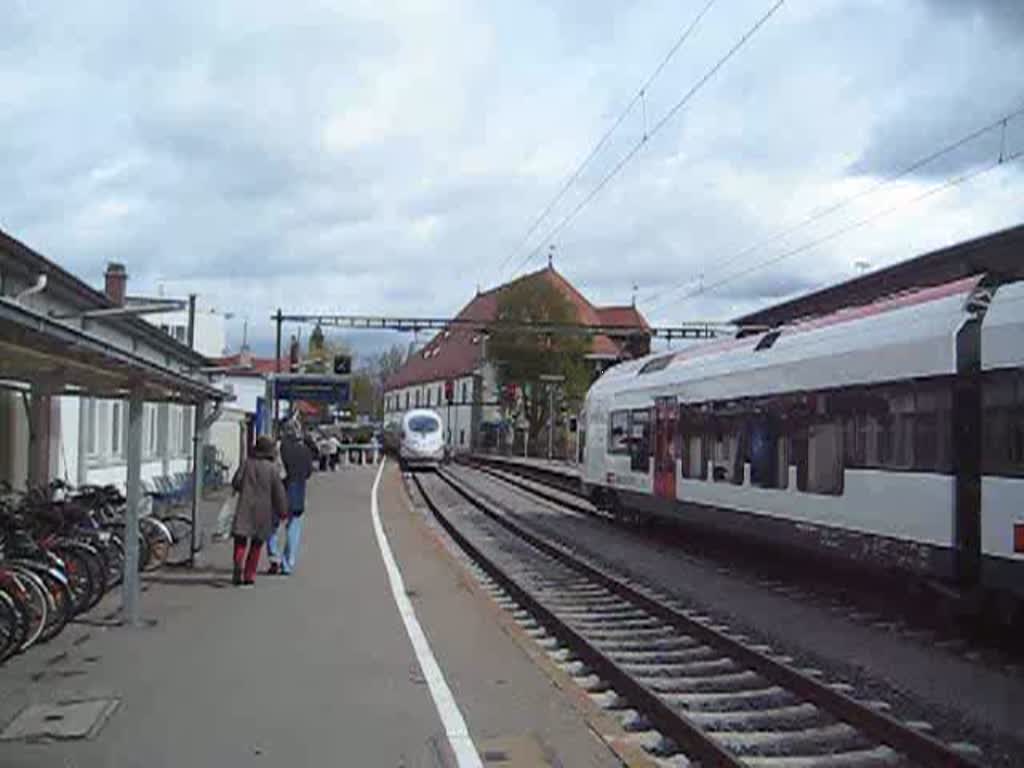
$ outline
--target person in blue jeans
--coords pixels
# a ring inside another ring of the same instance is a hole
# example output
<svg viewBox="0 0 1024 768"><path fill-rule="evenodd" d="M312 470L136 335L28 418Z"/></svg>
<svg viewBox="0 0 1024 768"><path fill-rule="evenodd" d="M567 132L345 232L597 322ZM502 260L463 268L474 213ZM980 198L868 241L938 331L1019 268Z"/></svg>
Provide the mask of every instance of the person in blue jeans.
<svg viewBox="0 0 1024 768"><path fill-rule="evenodd" d="M267 544L271 562L269 573L287 575L293 572L296 565L300 542L305 508L306 486L313 469L313 457L309 449L302 439L300 430L296 424L290 424L286 427L281 444L280 455L285 471L285 487L287 499L288 518L285 530L283 550L279 559L280 543L280 529L276 527Z"/></svg>

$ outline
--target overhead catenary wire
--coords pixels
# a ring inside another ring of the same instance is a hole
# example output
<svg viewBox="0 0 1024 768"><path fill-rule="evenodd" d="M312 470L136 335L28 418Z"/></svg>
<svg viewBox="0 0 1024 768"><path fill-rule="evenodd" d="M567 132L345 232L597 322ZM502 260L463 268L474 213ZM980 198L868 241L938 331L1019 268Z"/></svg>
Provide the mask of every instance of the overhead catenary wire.
<svg viewBox="0 0 1024 768"><path fill-rule="evenodd" d="M558 235L621 171L636 155L647 142L660 132L686 105L780 8L786 0L777 0L729 49L654 125L649 132L645 133L584 198L541 239L540 244L529 252L517 265L513 272L517 272L535 258L544 244Z"/></svg>
<svg viewBox="0 0 1024 768"><path fill-rule="evenodd" d="M960 185L1024 156L1024 149L1006 155L988 164L948 179L907 200L901 201L842 227L802 245L783 252L686 294L681 298L684 300L708 293L763 269L810 250L824 243L845 235L868 224L891 214L900 209L923 201L935 195Z"/></svg>
<svg viewBox="0 0 1024 768"><path fill-rule="evenodd" d="M1005 162L1005 134L1007 122L1024 115L1024 104L1013 110L901 168L893 174L864 189L849 195L831 204L813 211L805 217L723 259L712 259L713 263L719 271L739 261L751 253L774 243L866 197L872 195L988 133L1001 127L1002 133L1000 152L1001 162ZM642 302L654 308L661 306L665 299L695 282L696 278L691 277L655 291L641 298Z"/></svg>
<svg viewBox="0 0 1024 768"><path fill-rule="evenodd" d="M516 256L556 206L579 179L583 172L600 152L639 102L644 108L644 127L646 135L646 95L647 91L687 40L695 29L717 0L708 0L683 31L655 69L651 73L613 123L565 181L556 194L531 224L523 236L499 265L499 273L503 272L508 263Z"/></svg>

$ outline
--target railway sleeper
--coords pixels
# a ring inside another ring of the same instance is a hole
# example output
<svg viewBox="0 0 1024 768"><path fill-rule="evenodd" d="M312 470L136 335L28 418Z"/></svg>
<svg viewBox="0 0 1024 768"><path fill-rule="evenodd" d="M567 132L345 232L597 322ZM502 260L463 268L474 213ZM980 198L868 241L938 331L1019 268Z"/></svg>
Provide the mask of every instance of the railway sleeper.
<svg viewBox="0 0 1024 768"><path fill-rule="evenodd" d="M612 632L605 637L590 637L591 642L606 654L635 652L662 653L680 651L694 648L699 646L698 642L691 637L664 635L653 638L638 638L631 634L624 637L615 636Z"/></svg>
<svg viewBox="0 0 1024 768"><path fill-rule="evenodd" d="M649 628L643 628L627 629L615 628L612 623L598 628L586 629L587 639L596 643L600 641L626 643L632 641L638 643L662 640L672 640L689 641L692 645L697 642L688 636L680 636L677 630L667 625L662 625Z"/></svg>
<svg viewBox="0 0 1024 768"><path fill-rule="evenodd" d="M792 730L824 724L831 719L824 711L812 704L806 702L789 706L775 708L721 712L688 712L687 717L700 727L712 730L740 732L762 730L768 728L784 730Z"/></svg>
<svg viewBox="0 0 1024 768"><path fill-rule="evenodd" d="M591 618L582 618L568 619L575 627L579 627L583 631L589 633L591 629L612 628L621 632L663 630L679 631L658 619L650 616L634 619L620 619L614 616L607 616L598 615Z"/></svg>
<svg viewBox="0 0 1024 768"><path fill-rule="evenodd" d="M833 721L829 724L804 730L724 731L711 732L712 738L739 756L751 754L801 757L862 751L873 746L858 730L846 724Z"/></svg>
<svg viewBox="0 0 1024 768"><path fill-rule="evenodd" d="M842 753L799 757L787 756L747 756L742 758L742 762L750 768L901 768L910 764L903 757L887 746L877 746L872 748Z"/></svg>
<svg viewBox="0 0 1024 768"><path fill-rule="evenodd" d="M788 691L778 686L770 685L764 688L726 693L667 693L662 696L664 700L685 710L724 712L790 706L797 703L797 699Z"/></svg>
<svg viewBox="0 0 1024 768"><path fill-rule="evenodd" d="M730 674L694 677L681 677L670 672L666 674L642 673L635 673L635 677L642 680L648 688L659 693L672 693L699 692L718 693L737 692L763 686L768 682L754 672L746 670Z"/></svg>
<svg viewBox="0 0 1024 768"><path fill-rule="evenodd" d="M616 662L625 667L635 669L643 669L650 666L663 666L721 657L721 652L711 647L698 645L691 648L672 651L626 651L612 652Z"/></svg>

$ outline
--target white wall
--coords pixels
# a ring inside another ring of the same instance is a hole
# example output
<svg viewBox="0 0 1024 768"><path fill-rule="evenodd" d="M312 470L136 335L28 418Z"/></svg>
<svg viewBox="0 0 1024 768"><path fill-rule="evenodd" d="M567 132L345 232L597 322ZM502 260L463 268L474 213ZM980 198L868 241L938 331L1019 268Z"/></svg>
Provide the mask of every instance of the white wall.
<svg viewBox="0 0 1024 768"><path fill-rule="evenodd" d="M481 371L481 392L474 397L473 388L475 379L472 375L460 377L454 380L454 405L448 406L444 399L444 379L412 385L386 392L385 409L385 418L398 416L406 411L417 407L433 409L440 416L444 432L455 452L472 450L474 439L472 429L473 399L483 402L496 402L498 397L495 371L491 365L484 365ZM484 405L481 409L482 421L493 421L500 418L500 409L494 405ZM405 400L407 394L409 399L406 409ZM419 406L415 399L419 392ZM427 398L429 392L429 404Z"/></svg>
<svg viewBox="0 0 1024 768"><path fill-rule="evenodd" d="M249 414L255 414L256 410L257 398L266 397L266 380L261 376L245 375L219 377L216 382L218 386L229 385L235 398L228 406L233 409L244 411Z"/></svg>
<svg viewBox="0 0 1024 768"><path fill-rule="evenodd" d="M242 445L245 439L246 419L247 415L244 411L231 408L226 408L219 419L211 427L207 441L219 450L223 461L227 464L229 477L240 464L242 457Z"/></svg>
<svg viewBox="0 0 1024 768"><path fill-rule="evenodd" d="M195 328L195 350L206 357L215 357L224 354L226 343L226 323L223 314L207 304L199 296L196 303ZM187 343L188 310L179 310L171 312L143 315L149 322L159 327L166 326L169 333L183 343Z"/></svg>

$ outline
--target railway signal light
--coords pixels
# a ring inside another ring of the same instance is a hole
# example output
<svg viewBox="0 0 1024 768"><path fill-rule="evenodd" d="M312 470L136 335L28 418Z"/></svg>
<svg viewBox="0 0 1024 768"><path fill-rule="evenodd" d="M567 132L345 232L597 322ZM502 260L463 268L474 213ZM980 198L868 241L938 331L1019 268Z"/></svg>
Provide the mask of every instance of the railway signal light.
<svg viewBox="0 0 1024 768"><path fill-rule="evenodd" d="M351 366L352 360L351 355L342 353L334 355L333 366L334 373L338 375L347 375L351 373Z"/></svg>

